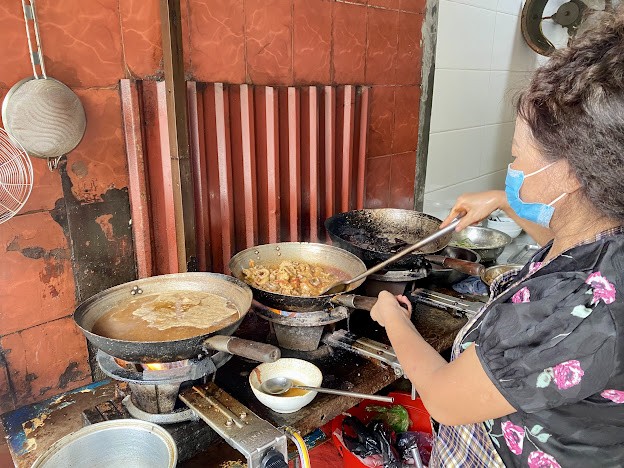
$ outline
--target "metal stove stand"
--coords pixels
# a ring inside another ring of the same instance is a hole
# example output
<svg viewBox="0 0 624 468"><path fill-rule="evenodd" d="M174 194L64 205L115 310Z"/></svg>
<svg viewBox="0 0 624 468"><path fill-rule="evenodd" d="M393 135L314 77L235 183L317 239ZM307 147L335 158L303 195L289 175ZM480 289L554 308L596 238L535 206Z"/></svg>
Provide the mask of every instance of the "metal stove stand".
<svg viewBox="0 0 624 468"><path fill-rule="evenodd" d="M276 336L278 344L281 348L300 351L313 351L317 349L326 326L348 318L350 310L345 307L339 306L325 310L302 312L284 311L268 307L254 300L252 307L255 313L262 318L270 322Z"/></svg>

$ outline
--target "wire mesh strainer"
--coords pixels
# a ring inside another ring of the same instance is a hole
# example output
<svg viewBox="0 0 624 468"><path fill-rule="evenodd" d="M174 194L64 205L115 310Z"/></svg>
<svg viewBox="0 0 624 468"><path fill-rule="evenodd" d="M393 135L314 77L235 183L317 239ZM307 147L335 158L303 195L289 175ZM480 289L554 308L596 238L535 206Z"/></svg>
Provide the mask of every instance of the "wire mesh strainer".
<svg viewBox="0 0 624 468"><path fill-rule="evenodd" d="M25 204L31 192L33 181L33 173L31 161L25 150L12 142L6 132L0 128L0 223L3 223L15 215Z"/></svg>

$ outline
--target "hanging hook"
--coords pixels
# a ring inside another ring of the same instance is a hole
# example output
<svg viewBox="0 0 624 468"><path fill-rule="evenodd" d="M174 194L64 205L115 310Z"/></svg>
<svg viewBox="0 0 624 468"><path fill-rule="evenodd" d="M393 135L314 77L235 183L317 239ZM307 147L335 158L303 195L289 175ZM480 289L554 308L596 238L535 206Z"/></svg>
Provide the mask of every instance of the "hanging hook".
<svg viewBox="0 0 624 468"><path fill-rule="evenodd" d="M50 172L52 172L57 169L60 159L65 155L61 155L55 158L48 158L47 161L47 165Z"/></svg>

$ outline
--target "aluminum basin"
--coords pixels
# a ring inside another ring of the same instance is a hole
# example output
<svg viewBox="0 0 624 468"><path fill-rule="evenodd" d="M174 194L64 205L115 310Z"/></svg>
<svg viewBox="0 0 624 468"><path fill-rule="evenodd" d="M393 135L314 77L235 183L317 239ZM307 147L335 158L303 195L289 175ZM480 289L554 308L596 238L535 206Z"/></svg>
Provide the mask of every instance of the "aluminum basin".
<svg viewBox="0 0 624 468"><path fill-rule="evenodd" d="M174 440L166 430L156 424L134 419L122 419L102 422L85 427L64 437L56 442L32 464L32 468L174 468L177 463L177 449Z"/></svg>

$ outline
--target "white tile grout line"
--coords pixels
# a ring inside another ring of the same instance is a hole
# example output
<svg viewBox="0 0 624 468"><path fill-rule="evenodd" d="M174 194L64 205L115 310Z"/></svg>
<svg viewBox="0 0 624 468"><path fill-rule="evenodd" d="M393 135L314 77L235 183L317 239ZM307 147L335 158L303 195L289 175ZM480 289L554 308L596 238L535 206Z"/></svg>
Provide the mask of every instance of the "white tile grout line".
<svg viewBox="0 0 624 468"><path fill-rule="evenodd" d="M476 177L464 180L445 186L436 188L435 190L425 191L425 194L432 194L439 191L446 190L452 187L460 185L467 183L476 181L479 179L496 174L502 173L506 171L506 169L503 169L494 171L483 174Z"/></svg>
<svg viewBox="0 0 624 468"><path fill-rule="evenodd" d="M498 13L505 14L505 15L518 17L521 14L514 14L506 12L500 11L498 9L498 2L495 8L495 9L474 5L468 4L464 2L457 0L445 0L453 3L465 5L469 7L493 12ZM344 1L342 0L335 0L338 1Z"/></svg>
<svg viewBox="0 0 624 468"><path fill-rule="evenodd" d="M470 130L490 127L507 124L511 124L515 123L515 119L512 120L504 121L473 126L457 128L450 129L430 132L430 135L438 134L442 134L461 131L466 130Z"/></svg>

